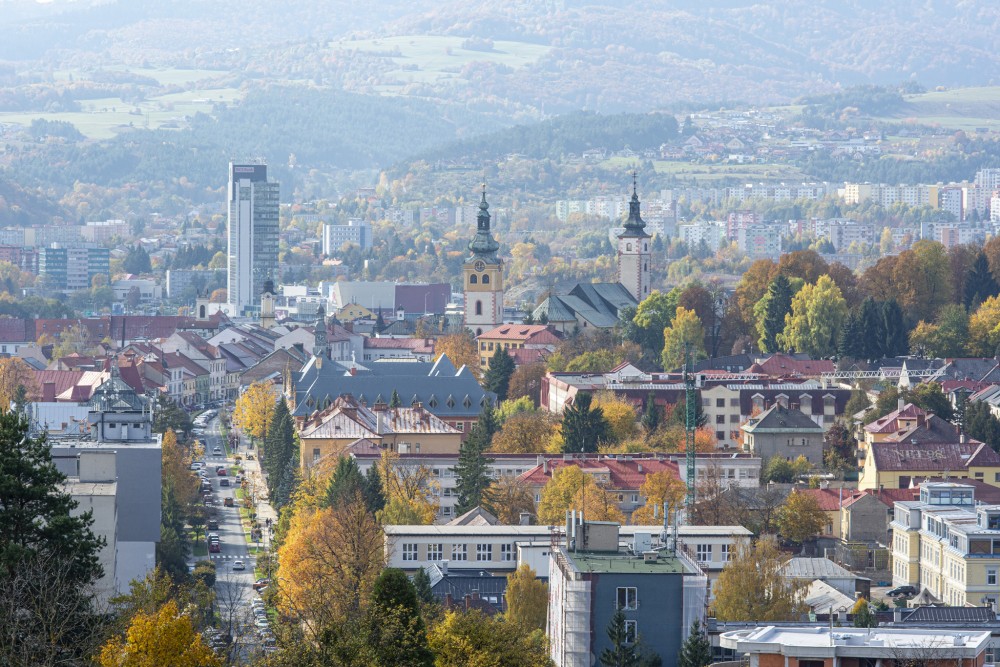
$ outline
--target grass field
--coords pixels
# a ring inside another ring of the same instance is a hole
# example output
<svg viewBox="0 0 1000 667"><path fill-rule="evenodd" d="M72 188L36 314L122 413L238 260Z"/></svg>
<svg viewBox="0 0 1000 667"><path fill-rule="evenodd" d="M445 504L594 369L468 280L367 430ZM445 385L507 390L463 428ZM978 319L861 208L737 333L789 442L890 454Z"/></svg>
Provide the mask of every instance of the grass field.
<svg viewBox="0 0 1000 667"><path fill-rule="evenodd" d="M974 131L978 128L987 128L992 131L1000 131L1000 87L988 87L960 88L905 96L908 108L894 117L879 119L889 121L912 120L920 124L933 125L956 130Z"/></svg>
<svg viewBox="0 0 1000 667"><path fill-rule="evenodd" d="M657 173L669 174L678 178L699 181L713 181L725 179L756 180L771 180L778 179L797 182L808 180L803 173L791 165L763 164L700 164L688 162L656 160L653 164ZM624 170L637 164L636 159L624 158L610 158L601 163L603 167L612 170Z"/></svg>
<svg viewBox="0 0 1000 667"><path fill-rule="evenodd" d="M354 50L377 53L385 53L399 68L389 72L399 83L377 86L388 92L411 83L437 83L448 79L463 81L459 75L463 67L472 62L490 62L517 69L535 62L550 50L549 46L509 41L495 41L492 51L471 50L462 48L465 38L444 36L399 36L381 39L330 42L330 48L336 50Z"/></svg>

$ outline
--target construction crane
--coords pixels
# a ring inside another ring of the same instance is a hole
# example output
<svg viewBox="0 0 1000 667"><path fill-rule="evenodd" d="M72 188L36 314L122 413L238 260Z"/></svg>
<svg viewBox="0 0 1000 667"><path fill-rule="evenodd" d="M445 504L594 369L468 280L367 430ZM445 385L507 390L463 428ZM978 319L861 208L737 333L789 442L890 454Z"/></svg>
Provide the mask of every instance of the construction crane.
<svg viewBox="0 0 1000 667"><path fill-rule="evenodd" d="M845 380L852 381L867 379L885 380L890 379L898 379L904 375L904 370L900 367L887 368L871 371L854 370L848 371L823 372L820 379L825 382ZM935 369L913 370L906 370L905 375L909 378L934 378L944 373L945 366Z"/></svg>
<svg viewBox="0 0 1000 667"><path fill-rule="evenodd" d="M696 462L695 439L695 433L697 426L697 395L695 387L695 379L693 374L689 372L691 361L689 347L685 343L685 361L683 373L683 380L685 388L685 438L686 450L686 480L687 484L686 507L689 523L692 519L696 496L695 491L695 483L696 475L695 466Z"/></svg>

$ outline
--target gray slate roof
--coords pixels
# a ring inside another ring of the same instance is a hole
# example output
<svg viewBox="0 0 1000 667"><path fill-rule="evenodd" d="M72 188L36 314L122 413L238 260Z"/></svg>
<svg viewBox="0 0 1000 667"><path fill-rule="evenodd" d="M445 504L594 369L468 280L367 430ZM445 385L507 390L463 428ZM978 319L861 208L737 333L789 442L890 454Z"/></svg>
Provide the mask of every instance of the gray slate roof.
<svg viewBox="0 0 1000 667"><path fill-rule="evenodd" d="M824 428L817 424L808 416L796 409L785 408L777 403L757 417L757 421L744 426L743 430L749 433L762 432L791 432L812 431L822 433Z"/></svg>
<svg viewBox="0 0 1000 667"><path fill-rule="evenodd" d="M797 557L789 560L782 568L782 574L787 577L803 579L853 578L861 578L830 560L826 558L815 558Z"/></svg>

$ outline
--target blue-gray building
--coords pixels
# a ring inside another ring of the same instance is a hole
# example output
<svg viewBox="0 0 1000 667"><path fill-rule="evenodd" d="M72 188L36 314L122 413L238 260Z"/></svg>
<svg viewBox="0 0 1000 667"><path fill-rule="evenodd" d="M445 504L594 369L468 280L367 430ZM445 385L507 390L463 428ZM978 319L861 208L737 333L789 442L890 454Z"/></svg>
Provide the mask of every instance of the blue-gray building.
<svg viewBox="0 0 1000 667"><path fill-rule="evenodd" d="M704 621L707 578L698 565L682 552L668 548L651 550L652 536L637 533L627 547L620 546L618 524L607 522L587 522L570 529L566 545L553 546L549 571L549 605L547 634L550 640L550 656L559 667L588 667L598 663L604 650L612 647L606 632L617 610L621 609L625 618L627 639L631 642L638 641L645 652L659 655L665 667L675 667L677 655L695 620Z"/></svg>

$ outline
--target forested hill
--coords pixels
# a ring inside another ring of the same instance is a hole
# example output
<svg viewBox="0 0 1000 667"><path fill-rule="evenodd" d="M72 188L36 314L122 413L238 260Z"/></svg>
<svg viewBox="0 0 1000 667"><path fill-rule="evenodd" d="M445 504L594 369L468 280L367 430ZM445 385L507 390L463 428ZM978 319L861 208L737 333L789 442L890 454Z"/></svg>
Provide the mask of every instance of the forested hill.
<svg viewBox="0 0 1000 667"><path fill-rule="evenodd" d="M588 149L616 149L628 147L636 151L658 148L662 144L677 139L679 126L673 115L656 113L644 114L629 113L609 115L581 112L557 117L530 125L521 125L462 140L417 156L427 160L497 159L514 152L531 158L559 158L568 154L579 154Z"/></svg>

